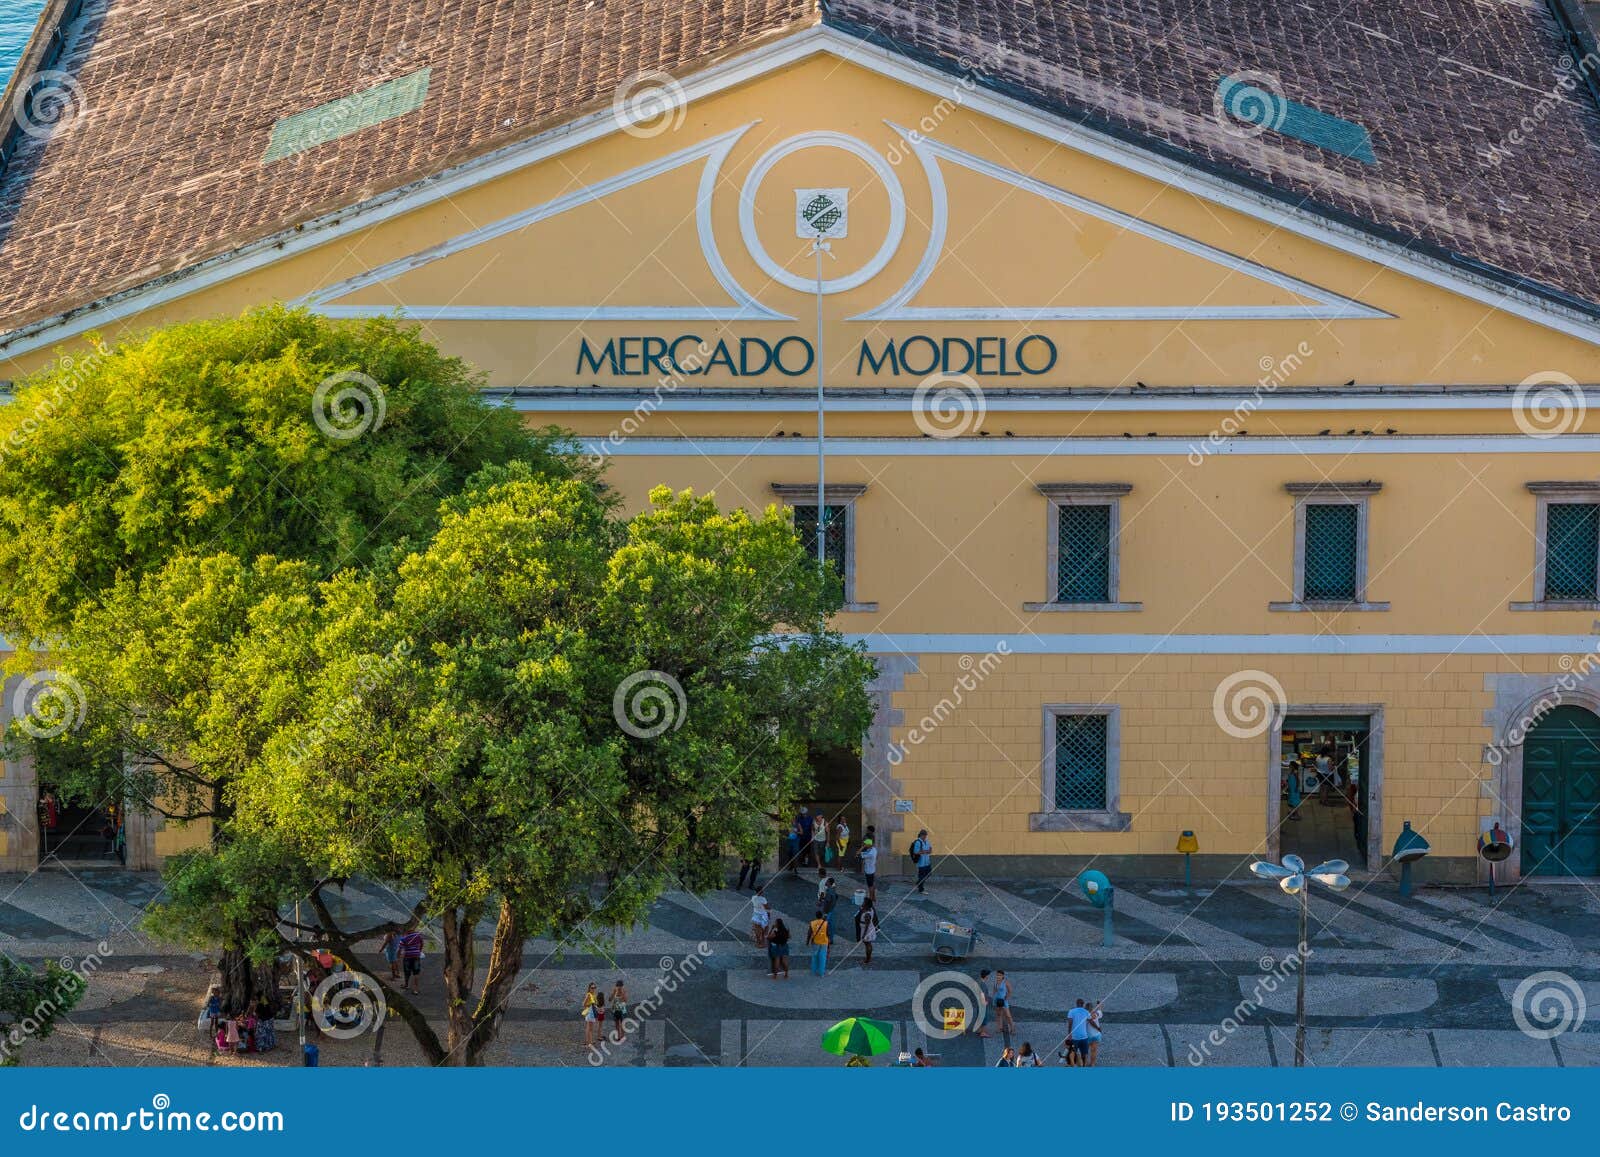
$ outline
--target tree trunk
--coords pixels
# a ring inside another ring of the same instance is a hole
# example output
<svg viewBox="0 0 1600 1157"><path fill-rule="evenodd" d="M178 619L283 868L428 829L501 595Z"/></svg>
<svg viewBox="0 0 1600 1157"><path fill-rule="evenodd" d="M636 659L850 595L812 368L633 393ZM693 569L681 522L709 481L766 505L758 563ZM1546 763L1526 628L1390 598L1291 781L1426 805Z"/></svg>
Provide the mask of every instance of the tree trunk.
<svg viewBox="0 0 1600 1157"><path fill-rule="evenodd" d="M481 913L481 905L470 904L460 908L453 906L446 908L442 915L444 942L443 978L446 1006L447 1028L447 1056L444 1063L453 1066L464 1066L470 1063L468 1051L475 1027L471 1002L476 970L475 934L477 921Z"/></svg>
<svg viewBox="0 0 1600 1157"><path fill-rule="evenodd" d="M482 1065L482 1056L497 1037L503 1019L505 1006L515 989L523 958L525 940L522 921L514 904L503 898L496 928L491 957L481 998L473 1017L475 1028L467 1047L467 1064Z"/></svg>
<svg viewBox="0 0 1600 1157"><path fill-rule="evenodd" d="M223 1012L228 1015L239 1015L254 1007L262 996L267 996L276 1007L277 997L277 961L261 965L252 964L245 952L239 949L223 949L218 963L221 985L220 995Z"/></svg>

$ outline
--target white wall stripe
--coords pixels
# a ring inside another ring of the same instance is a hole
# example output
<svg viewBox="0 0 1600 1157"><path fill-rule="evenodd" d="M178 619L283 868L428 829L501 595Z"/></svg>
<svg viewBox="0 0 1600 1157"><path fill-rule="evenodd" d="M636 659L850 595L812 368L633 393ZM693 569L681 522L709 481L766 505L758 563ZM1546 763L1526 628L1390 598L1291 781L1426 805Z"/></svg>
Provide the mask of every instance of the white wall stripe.
<svg viewBox="0 0 1600 1157"><path fill-rule="evenodd" d="M937 654L981 654L996 650L1003 643L1011 654L1048 655L1187 655L1210 654L1243 655L1368 655L1407 654L1520 655L1583 654L1595 649L1598 639L1592 635L1355 635L1277 634L1270 635L1050 634L908 634L875 632L846 635L853 642L863 642L872 653Z"/></svg>
<svg viewBox="0 0 1600 1157"><path fill-rule="evenodd" d="M1052 438L965 437L957 439L828 437L826 446L831 456L892 457L1095 457L1186 456L1197 453L1209 456L1234 456L1327 454L1341 456L1428 454L1470 455L1497 454L1600 454L1600 435L1567 435L1545 439L1516 435L1474 436L1272 437L1240 437L1211 443L1205 434L1192 437ZM629 457L816 457L815 438L792 437L764 439L714 438L678 439L658 438L580 439L586 452Z"/></svg>

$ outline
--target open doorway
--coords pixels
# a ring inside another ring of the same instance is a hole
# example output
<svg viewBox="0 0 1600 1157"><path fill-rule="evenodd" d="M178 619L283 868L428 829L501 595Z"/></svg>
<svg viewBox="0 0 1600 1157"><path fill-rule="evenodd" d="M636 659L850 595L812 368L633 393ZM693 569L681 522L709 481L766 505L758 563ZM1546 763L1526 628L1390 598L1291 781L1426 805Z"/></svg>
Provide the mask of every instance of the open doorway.
<svg viewBox="0 0 1600 1157"><path fill-rule="evenodd" d="M815 836L813 855L823 855L823 866L831 871L842 868L840 850L835 842L836 825L842 820L849 829L848 844L844 850L844 863L850 862L859 853L863 836L861 798L861 756L859 751L838 748L811 752L810 762L814 780L810 795L798 801L813 821ZM788 866L784 854L780 854L780 864ZM827 834L826 843L820 833L825 829ZM815 872L814 862L809 867Z"/></svg>
<svg viewBox="0 0 1600 1157"><path fill-rule="evenodd" d="M114 804L90 806L64 801L54 785L42 783L37 804L40 863L50 860L82 862L123 862L123 832L121 810Z"/></svg>
<svg viewBox="0 0 1600 1157"><path fill-rule="evenodd" d="M1355 866L1367 866L1370 837L1373 770L1372 729L1370 716L1289 714L1283 720L1278 753L1278 855L1298 854L1308 865L1339 858Z"/></svg>

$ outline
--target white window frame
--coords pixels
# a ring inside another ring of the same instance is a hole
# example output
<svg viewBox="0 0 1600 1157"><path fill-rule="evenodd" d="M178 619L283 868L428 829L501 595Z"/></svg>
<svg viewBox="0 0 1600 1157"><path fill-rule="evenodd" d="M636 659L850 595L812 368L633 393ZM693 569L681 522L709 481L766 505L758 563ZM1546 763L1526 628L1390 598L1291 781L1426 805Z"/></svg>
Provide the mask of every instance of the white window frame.
<svg viewBox="0 0 1600 1157"><path fill-rule="evenodd" d="M1029 829L1035 831L1125 832L1132 829L1132 816L1120 809L1121 707L1114 704L1050 703L1043 707L1040 811L1029 815ZM1102 715L1107 717L1106 752L1106 808L1085 810L1061 809L1055 805L1056 747L1057 719L1063 716Z"/></svg>
<svg viewBox="0 0 1600 1157"><path fill-rule="evenodd" d="M1047 500L1047 539L1045 589L1045 601L1024 603L1024 610L1031 612L1136 612L1143 609L1143 603L1122 601L1120 591L1121 518L1120 511L1121 499L1132 491L1131 483L1037 483L1036 488ZM1060 508L1070 505L1106 506L1110 508L1108 535L1108 602L1065 602L1059 600Z"/></svg>
<svg viewBox="0 0 1600 1157"><path fill-rule="evenodd" d="M1269 610L1288 612L1321 611L1388 611L1391 603L1369 601L1367 595L1370 512L1370 498L1381 491L1381 482L1342 482L1286 483L1285 490L1295 498L1292 570L1293 600L1269 602ZM1355 598L1351 600L1308 600L1305 596L1305 562L1307 523L1307 508L1311 505L1351 505L1357 507L1356 581Z"/></svg>
<svg viewBox="0 0 1600 1157"><path fill-rule="evenodd" d="M858 601L856 591L857 546L855 500L868 490L865 484L825 483L824 488L824 505L844 507L846 520L845 533L847 556L847 566L841 569L844 591L844 604L840 609L841 613L870 613L878 610L878 603ZM773 483L770 487L783 503L792 508L806 507L814 510L817 506L817 483Z"/></svg>

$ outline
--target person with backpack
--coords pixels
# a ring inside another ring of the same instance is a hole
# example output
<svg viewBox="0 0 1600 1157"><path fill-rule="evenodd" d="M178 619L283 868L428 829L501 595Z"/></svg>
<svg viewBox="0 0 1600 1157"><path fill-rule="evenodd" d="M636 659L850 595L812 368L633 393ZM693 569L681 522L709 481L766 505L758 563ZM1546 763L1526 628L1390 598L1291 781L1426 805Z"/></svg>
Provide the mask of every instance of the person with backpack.
<svg viewBox="0 0 1600 1157"><path fill-rule="evenodd" d="M916 892L925 895L925 881L931 873L932 863L932 849L927 830L922 828L911 845L910 853L915 859L917 871Z"/></svg>

